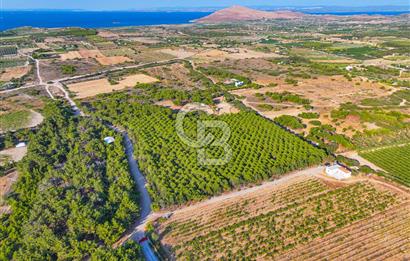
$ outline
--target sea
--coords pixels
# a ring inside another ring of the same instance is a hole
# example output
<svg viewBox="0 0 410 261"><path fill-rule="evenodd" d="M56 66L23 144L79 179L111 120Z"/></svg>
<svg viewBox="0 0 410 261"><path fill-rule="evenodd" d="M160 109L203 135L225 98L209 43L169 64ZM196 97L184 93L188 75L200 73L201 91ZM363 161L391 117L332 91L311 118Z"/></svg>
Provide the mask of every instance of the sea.
<svg viewBox="0 0 410 261"><path fill-rule="evenodd" d="M26 26L45 28L74 27L93 28L123 27L128 26L158 25L173 24L184 24L189 23L193 20L209 15L211 12L145 12L123 11L35 11L10 11L0 10L0 31ZM362 14L373 15L381 14L382 15L397 15L409 12L406 11L380 11L378 12L330 12L324 13L306 12L312 14L352 15Z"/></svg>
<svg viewBox="0 0 410 261"><path fill-rule="evenodd" d="M119 27L132 26L155 25L178 24L186 24L193 20L209 15L209 12L143 12L121 11L40 11L0 11L0 31L26 26L45 28L76 27L89 28L98 28Z"/></svg>

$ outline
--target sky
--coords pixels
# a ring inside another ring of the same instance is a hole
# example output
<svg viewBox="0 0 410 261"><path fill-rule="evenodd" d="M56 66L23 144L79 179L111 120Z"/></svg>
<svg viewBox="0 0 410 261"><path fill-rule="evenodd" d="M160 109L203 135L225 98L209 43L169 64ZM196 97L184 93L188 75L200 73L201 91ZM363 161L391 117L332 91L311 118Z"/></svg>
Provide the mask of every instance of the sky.
<svg viewBox="0 0 410 261"><path fill-rule="evenodd" d="M325 6L376 6L380 5L399 6L410 6L410 0L151 0L153 1L139 0L0 0L0 8L5 9L75 9L98 10L117 10L140 9L146 9L166 7L222 7L234 5L257 6Z"/></svg>

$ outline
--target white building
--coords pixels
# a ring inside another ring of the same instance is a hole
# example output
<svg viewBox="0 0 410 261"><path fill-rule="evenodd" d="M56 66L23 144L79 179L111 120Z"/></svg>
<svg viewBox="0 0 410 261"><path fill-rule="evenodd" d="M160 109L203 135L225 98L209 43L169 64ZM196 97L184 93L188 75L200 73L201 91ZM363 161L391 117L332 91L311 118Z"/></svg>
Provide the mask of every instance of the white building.
<svg viewBox="0 0 410 261"><path fill-rule="evenodd" d="M333 164L335 165L327 166L325 171L327 175L334 178L338 180L342 180L349 179L351 176L351 172L345 168L337 164Z"/></svg>

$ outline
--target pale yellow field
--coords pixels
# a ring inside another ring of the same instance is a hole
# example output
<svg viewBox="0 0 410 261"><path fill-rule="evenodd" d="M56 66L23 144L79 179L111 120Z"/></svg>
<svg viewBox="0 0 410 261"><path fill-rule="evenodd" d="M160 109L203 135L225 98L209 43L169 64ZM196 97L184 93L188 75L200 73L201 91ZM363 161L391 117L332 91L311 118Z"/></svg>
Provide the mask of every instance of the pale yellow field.
<svg viewBox="0 0 410 261"><path fill-rule="evenodd" d="M112 65L119 64L132 61L130 58L123 56L117 56L107 57L103 56L101 57L97 57L96 60L102 65Z"/></svg>
<svg viewBox="0 0 410 261"><path fill-rule="evenodd" d="M107 79L107 78L100 79L77 83L68 85L69 90L75 93L77 98L81 99L83 98L92 97L99 94L105 93L109 93L113 91L120 90L132 87L139 83L152 83L157 81L157 79L144 74L137 74L135 75L127 76L117 84L111 85Z"/></svg>
<svg viewBox="0 0 410 261"><path fill-rule="evenodd" d="M202 52L195 55L194 57L201 59L212 60L221 60L228 59L239 60L243 59L262 58L266 58L279 57L280 55L273 53L265 53L247 49L241 48L226 48L222 50L213 49L207 50L206 50Z"/></svg>
<svg viewBox="0 0 410 261"><path fill-rule="evenodd" d="M80 59L82 58L81 54L77 51L71 51L66 53L60 54L60 59L63 61L75 59Z"/></svg>
<svg viewBox="0 0 410 261"><path fill-rule="evenodd" d="M91 58L106 57L98 50L89 50L83 49L78 51L82 58Z"/></svg>
<svg viewBox="0 0 410 261"><path fill-rule="evenodd" d="M195 53L191 51L183 49L161 49L159 52L171 55L176 57L180 59L184 59L194 55Z"/></svg>
<svg viewBox="0 0 410 261"><path fill-rule="evenodd" d="M17 79L21 78L22 77L28 73L31 69L31 66L24 66L20 67L14 67L5 69L5 72L0 75L0 81L9 81L14 78Z"/></svg>
<svg viewBox="0 0 410 261"><path fill-rule="evenodd" d="M106 57L98 50L87 50L83 49L85 50L74 51L70 51L66 53L61 54L60 57L61 61L76 59L94 58L101 57Z"/></svg>

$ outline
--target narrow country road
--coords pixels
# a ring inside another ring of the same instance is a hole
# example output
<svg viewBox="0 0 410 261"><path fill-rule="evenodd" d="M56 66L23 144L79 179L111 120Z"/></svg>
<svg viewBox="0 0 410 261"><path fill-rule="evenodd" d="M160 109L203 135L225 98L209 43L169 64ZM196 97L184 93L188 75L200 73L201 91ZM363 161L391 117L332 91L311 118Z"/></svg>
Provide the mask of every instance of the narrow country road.
<svg viewBox="0 0 410 261"><path fill-rule="evenodd" d="M126 131L121 131L120 129L110 125L106 126L117 132L122 134L124 139L125 152L126 152L129 169L139 192L140 205L139 203L140 211L140 216L136 223L132 232L129 236L122 238L126 240L120 242L120 245L130 238L138 242L145 237L145 225L151 213L151 199L146 187L146 181L139 169L133 154L134 154L133 145ZM40 63L38 59L34 59L32 56L23 54L36 63L36 74L39 82L38 85L31 85L33 86L44 85L46 91L53 101L55 98L50 91L48 87L56 87L64 94L64 98L70 105L75 115L83 117L86 115L76 104L71 98L68 91L64 87L61 82L61 79L55 80L50 83L44 84L40 71ZM150 242L146 240L140 243L143 254L148 261L156 261L160 260L156 256L149 243ZM7 90L4 92L19 90L17 89L29 88L24 86L16 89Z"/></svg>
<svg viewBox="0 0 410 261"><path fill-rule="evenodd" d="M144 220L150 215L151 211L151 199L149 194L146 188L146 182L145 178L142 174L139 169L136 161L133 154L134 154L133 145L127 133L122 131L123 134L126 152L128 159L129 167L137 187L140 194L140 214L139 223Z"/></svg>

